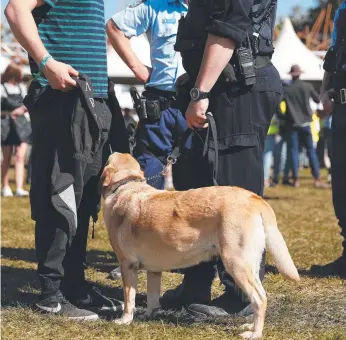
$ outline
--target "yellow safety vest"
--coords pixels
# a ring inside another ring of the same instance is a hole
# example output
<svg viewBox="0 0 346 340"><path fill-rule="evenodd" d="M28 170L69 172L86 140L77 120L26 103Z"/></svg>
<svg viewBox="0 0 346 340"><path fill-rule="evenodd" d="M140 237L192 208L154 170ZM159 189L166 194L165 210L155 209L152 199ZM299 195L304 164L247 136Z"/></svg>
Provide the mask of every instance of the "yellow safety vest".
<svg viewBox="0 0 346 340"><path fill-rule="evenodd" d="M278 119L274 116L274 117L271 121L271 123L268 131L268 135L271 135L279 133L279 123ZM280 103L280 107L282 114L286 114L287 106L285 101L283 101Z"/></svg>

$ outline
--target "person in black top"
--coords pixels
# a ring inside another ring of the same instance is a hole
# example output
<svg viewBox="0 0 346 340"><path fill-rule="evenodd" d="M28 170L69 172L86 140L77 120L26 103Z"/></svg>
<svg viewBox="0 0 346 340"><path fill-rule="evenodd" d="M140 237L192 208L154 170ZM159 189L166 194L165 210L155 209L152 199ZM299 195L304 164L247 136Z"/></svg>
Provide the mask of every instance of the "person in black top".
<svg viewBox="0 0 346 340"><path fill-rule="evenodd" d="M189 77L179 89L179 100L183 100L190 89L190 96L185 104L186 111L185 116L190 128L199 129L206 127L208 111L212 113L216 123L218 151L218 171L215 171L215 141L209 139L207 156L202 157L203 139L206 135L205 130L197 130L193 137L193 149L186 158L181 157L173 168L174 186L178 190L210 186L216 182L220 185L237 186L247 189L259 195L263 195L264 178L262 158L264 143L271 120L280 100L282 89L279 74L270 61L273 50L272 40L276 13L277 0L231 0L227 1L201 0L192 0L186 18L181 19L175 49L181 52L184 67ZM161 301L162 306L168 308L187 305L189 311L196 316L223 316L237 313L250 314L249 302L224 269L222 263L217 262L220 279L225 286L225 294L211 302L211 285L215 275L214 262L204 263L186 270L183 282L177 289L166 292ZM258 279L263 279L264 273L263 267Z"/></svg>
<svg viewBox="0 0 346 340"><path fill-rule="evenodd" d="M331 46L326 55L324 66L325 72L321 90L321 100L325 110L328 114L332 114L332 148L331 152L332 174L332 190L335 213L338 220L341 231L343 251L340 257L334 261L324 266L312 266L311 272L319 276L337 276L346 277L346 176L346 154L345 150L346 142L346 1L343 1L335 15L335 22Z"/></svg>
<svg viewBox="0 0 346 340"><path fill-rule="evenodd" d="M15 195L19 197L29 196L29 192L23 189L24 174L25 168L25 159L28 147L28 142L31 132L30 122L25 115L27 111L23 105L23 100L27 91L26 87L22 82L23 74L21 66L13 62L7 66L1 80L1 107L2 111L1 120L1 142L3 158L1 164L2 189L1 193L3 197L9 197L14 196L9 185L9 172L13 150L15 153L15 174L16 190Z"/></svg>
<svg viewBox="0 0 346 340"><path fill-rule="evenodd" d="M312 84L300 80L300 78L302 71L298 65L292 65L290 73L289 73L292 77L292 83L284 88L284 99L286 102L287 108L287 112L285 116L288 140L288 155L290 164L292 164L293 180L293 187L299 187L299 142L302 142L307 151L307 153L315 182L315 187L323 188L324 186L320 178L320 169L318 160L312 137L311 126L313 112L310 106L310 99L311 97L316 104L320 102L319 96ZM288 178L284 178L283 183L286 184L290 184Z"/></svg>

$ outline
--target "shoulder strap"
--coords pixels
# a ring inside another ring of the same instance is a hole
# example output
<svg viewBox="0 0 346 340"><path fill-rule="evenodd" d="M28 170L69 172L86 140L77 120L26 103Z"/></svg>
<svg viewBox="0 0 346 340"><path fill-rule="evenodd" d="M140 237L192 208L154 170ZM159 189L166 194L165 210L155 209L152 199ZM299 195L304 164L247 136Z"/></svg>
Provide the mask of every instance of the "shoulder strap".
<svg viewBox="0 0 346 340"><path fill-rule="evenodd" d="M9 94L6 86L4 82L2 85L3 86L5 91L7 95L7 96L11 96Z"/></svg>

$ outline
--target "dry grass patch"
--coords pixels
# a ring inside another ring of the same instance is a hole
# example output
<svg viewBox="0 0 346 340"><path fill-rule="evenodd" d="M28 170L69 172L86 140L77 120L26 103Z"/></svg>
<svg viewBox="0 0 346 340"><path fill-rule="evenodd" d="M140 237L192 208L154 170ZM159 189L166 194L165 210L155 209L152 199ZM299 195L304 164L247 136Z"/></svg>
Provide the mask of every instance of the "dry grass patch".
<svg viewBox="0 0 346 340"><path fill-rule="evenodd" d="M308 175L300 189L284 187L271 188L266 191L266 197L278 216L279 227L283 234L296 264L303 274L299 284L286 281L274 271L267 274L264 283L268 296L269 303L264 335L264 339L273 340L346 340L346 287L345 282L337 278L316 278L308 276L311 264L327 263L338 257L341 252L341 239L331 203L331 190L318 190L312 187L312 181ZM223 320L210 320L204 323L196 323L185 313L160 313L153 322L136 322L128 327L117 326L108 318L92 323L77 323L57 317L46 317L32 312L30 307L40 293L35 271L36 267L34 247L34 225L30 218L29 199L8 198L2 201L2 332L3 338L9 340L16 339L53 340L78 339L169 340L202 340L236 339L239 332L238 326L247 321L242 318L231 318ZM111 296L121 296L120 283L107 279L107 274L115 265L102 217L96 226L96 237L93 241L90 236L88 247L88 260L91 266L87 271L88 278ZM167 273L163 274L163 291L174 287L181 282L182 276L178 274ZM138 302L142 305L145 298L146 278L145 273L140 273ZM223 291L216 279L213 288L213 295L217 296ZM271 265L272 261L269 255L267 263Z"/></svg>

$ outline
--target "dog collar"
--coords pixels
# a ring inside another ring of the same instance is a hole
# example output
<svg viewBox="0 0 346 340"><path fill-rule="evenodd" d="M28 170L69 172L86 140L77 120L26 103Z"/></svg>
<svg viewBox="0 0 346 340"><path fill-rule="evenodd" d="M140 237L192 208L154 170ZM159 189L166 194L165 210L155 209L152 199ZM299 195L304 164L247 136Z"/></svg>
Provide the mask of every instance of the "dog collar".
<svg viewBox="0 0 346 340"><path fill-rule="evenodd" d="M110 194L114 194L120 187L131 182L145 182L145 179L135 178L131 178L129 179L125 179L118 182L113 186L110 192Z"/></svg>

